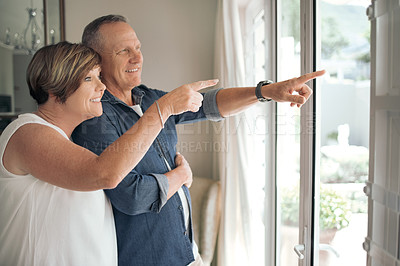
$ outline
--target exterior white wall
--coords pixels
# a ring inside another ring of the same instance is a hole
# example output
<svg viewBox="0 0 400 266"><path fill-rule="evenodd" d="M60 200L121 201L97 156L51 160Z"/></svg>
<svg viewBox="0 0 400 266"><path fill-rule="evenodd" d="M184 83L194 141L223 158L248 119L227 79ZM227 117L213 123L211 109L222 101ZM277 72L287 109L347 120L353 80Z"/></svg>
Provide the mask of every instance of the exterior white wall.
<svg viewBox="0 0 400 266"><path fill-rule="evenodd" d="M142 82L150 87L169 91L183 84L193 82L198 80L215 78L213 74L215 27L217 0L139 0L129 1L117 0L111 1L103 0L89 1L67 0L65 4L65 18L66 40L72 42L80 42L84 27L91 21L97 17L109 14L120 14L126 16L137 34L142 44L142 50L144 57L144 68L142 76ZM178 146L190 164L194 175L207 177L211 177L212 173L212 131L208 130L211 122L202 122L196 125L181 127Z"/></svg>

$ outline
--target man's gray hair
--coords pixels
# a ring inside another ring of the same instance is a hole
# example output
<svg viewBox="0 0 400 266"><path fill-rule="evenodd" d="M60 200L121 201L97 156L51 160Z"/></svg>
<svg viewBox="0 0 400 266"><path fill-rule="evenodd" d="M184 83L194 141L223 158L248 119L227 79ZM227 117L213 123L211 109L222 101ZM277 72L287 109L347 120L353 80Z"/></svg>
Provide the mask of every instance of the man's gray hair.
<svg viewBox="0 0 400 266"><path fill-rule="evenodd" d="M120 15L114 15L110 14L112 15L108 15L100 17L94 20L87 25L84 29L82 36L82 43L87 46L99 51L102 45L102 37L99 31L100 26L106 24L111 23L122 22L127 23L127 19L124 16Z"/></svg>

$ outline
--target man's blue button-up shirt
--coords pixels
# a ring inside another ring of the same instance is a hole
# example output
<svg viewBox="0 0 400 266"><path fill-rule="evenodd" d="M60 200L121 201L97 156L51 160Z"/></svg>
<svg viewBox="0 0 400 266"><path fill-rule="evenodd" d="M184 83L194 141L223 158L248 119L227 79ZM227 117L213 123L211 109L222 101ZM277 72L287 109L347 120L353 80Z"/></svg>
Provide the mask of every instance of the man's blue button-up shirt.
<svg viewBox="0 0 400 266"><path fill-rule="evenodd" d="M219 90L211 90L204 94L203 105L197 113L187 112L180 115L172 116L165 122L164 127L143 158L138 164L121 182L115 189L104 190L112 203L117 235L119 265L143 265L148 266L159 265L187 265L194 260L192 248L193 236L192 223L186 230L183 212L182 203L177 192L167 201L168 181L164 173L168 172L164 157L172 168L175 168L175 160L177 139L176 124L183 123L191 123L207 119L220 121L221 117L216 104L216 95ZM86 121L79 125L71 135L74 142L89 149L99 155L107 147L134 125L140 117L134 110L106 90L102 98L103 115ZM144 112L159 98L167 92L151 89L141 85L132 89L132 95L136 104L139 104ZM190 197L188 187L182 186L190 206ZM131 147L115 147L115 149L126 149ZM131 145L141 145L136 142Z"/></svg>

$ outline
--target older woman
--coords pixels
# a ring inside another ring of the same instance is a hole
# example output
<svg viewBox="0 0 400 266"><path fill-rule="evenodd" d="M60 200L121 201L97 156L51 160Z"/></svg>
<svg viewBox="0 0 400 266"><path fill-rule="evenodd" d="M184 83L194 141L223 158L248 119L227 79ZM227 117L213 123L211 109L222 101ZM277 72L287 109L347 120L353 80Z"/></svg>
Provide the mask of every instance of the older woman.
<svg viewBox="0 0 400 266"><path fill-rule="evenodd" d="M63 42L58 44L44 47L35 54L27 69L27 80L32 97L38 102L37 112L21 115L7 127L0 137L0 203L1 207L0 224L0 265L117 265L116 239L112 209L102 189L114 188L141 159L163 126L163 122L171 115L177 114L187 111L197 111L201 104L202 96L196 90L215 85L215 81L199 82L182 86L161 98L147 110L139 121L99 156L71 142L70 137L73 129L83 121L102 114L101 98L105 89L100 77L100 58L95 51L82 45ZM190 185L192 179L190 167L182 156L176 155L177 168L165 174L168 180L167 191L158 192L168 199L184 184ZM155 174L153 182L160 182Z"/></svg>

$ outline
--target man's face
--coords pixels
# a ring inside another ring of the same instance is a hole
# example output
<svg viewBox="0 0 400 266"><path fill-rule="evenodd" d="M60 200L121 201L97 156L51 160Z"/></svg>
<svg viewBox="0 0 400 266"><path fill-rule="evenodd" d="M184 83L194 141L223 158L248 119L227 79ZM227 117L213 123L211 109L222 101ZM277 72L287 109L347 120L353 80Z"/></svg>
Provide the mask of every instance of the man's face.
<svg viewBox="0 0 400 266"><path fill-rule="evenodd" d="M116 23L103 24L100 28L100 32L103 37L102 47L100 51L98 51L102 58L102 80L110 91L118 90L122 92L130 90L134 87L140 85L143 60L143 56L141 52L141 44L137 37L135 32L129 24L121 22Z"/></svg>

